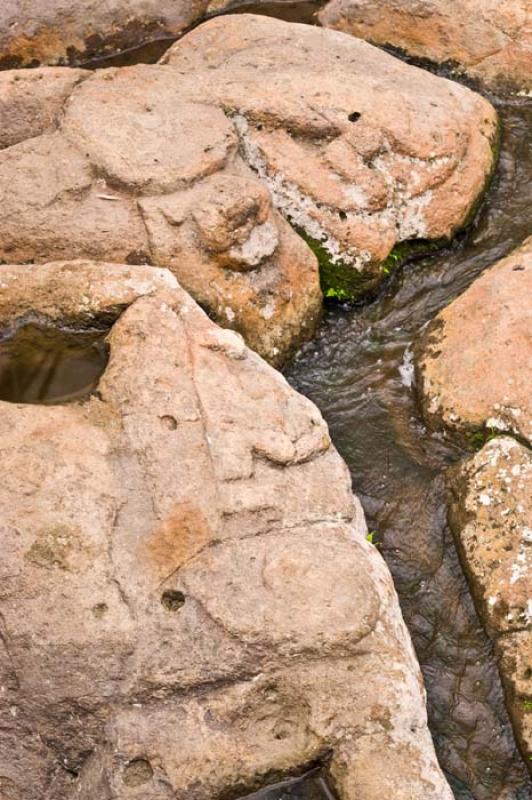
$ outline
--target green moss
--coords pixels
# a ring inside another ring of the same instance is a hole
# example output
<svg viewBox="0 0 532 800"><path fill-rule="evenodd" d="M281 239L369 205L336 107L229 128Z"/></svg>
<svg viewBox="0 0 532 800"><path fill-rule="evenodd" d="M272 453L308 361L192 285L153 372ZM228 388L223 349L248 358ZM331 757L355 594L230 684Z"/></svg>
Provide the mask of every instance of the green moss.
<svg viewBox="0 0 532 800"><path fill-rule="evenodd" d="M431 254L441 249L449 244L449 240L445 238L441 238L436 240L418 239L405 241L398 243L394 246L385 260L380 265L380 270L386 277L397 269L415 258L420 258Z"/></svg>
<svg viewBox="0 0 532 800"><path fill-rule="evenodd" d="M480 450L486 443L499 436L507 435L506 431L490 427L486 427L471 433L468 437L468 441L471 447L476 451Z"/></svg>
<svg viewBox="0 0 532 800"><path fill-rule="evenodd" d="M303 229L296 227L296 231L305 241L316 256L319 264L321 289L326 299L342 302L355 302L361 297L370 293L375 287L378 282L378 276L360 271L351 265L343 261L333 262L323 243L309 236Z"/></svg>

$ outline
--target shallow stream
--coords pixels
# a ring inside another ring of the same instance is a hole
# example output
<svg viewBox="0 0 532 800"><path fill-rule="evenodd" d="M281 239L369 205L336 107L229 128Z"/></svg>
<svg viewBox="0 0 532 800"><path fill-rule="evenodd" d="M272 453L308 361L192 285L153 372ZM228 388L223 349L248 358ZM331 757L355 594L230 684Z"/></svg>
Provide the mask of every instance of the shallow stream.
<svg viewBox="0 0 532 800"><path fill-rule="evenodd" d="M532 101L491 99L500 111L503 127L502 149L497 173L484 206L468 235L442 253L406 266L373 303L358 309L328 307L320 331L285 371L290 384L317 403L329 425L334 443L351 469L354 490L363 502L370 530L393 574L405 619L413 638L427 687L430 724L440 760L459 800L524 800L532 797L532 786L528 781L512 735L491 645L478 619L446 520L446 500L443 476L446 467L467 454L446 442L441 435L427 431L420 418L412 382L411 346L422 328L484 269L520 244L530 232L532 157L528 141L532 123Z"/></svg>

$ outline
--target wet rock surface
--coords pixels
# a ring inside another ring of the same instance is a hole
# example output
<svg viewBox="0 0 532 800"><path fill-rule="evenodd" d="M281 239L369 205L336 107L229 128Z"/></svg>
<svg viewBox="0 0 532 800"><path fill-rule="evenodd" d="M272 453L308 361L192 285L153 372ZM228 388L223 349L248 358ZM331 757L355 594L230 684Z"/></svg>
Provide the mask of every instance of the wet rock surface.
<svg viewBox="0 0 532 800"><path fill-rule="evenodd" d="M389 45L399 48L411 56L425 58L437 63L450 63L460 71L493 87L526 90L532 89L532 18L527 0L487 0L392 0L331 0L319 14L320 24L350 33L379 45Z"/></svg>
<svg viewBox="0 0 532 800"><path fill-rule="evenodd" d="M96 0L69 2L62 0L4 0L0 9L0 69L45 64L58 64L77 65L91 59L119 52L154 39L178 35L203 15L209 0L109 0L104 4Z"/></svg>
<svg viewBox="0 0 532 800"><path fill-rule="evenodd" d="M532 414L530 384L530 367L532 363L532 239L527 239L523 245L490 268L461 295L439 314L424 334L418 346L417 381L425 417L430 424L445 428L475 443L494 436L480 452L451 474L450 482L454 497L450 519L483 622L497 644L496 650L514 724L526 761L530 765L532 742L530 717L532 688L532 677L524 666L530 658L532 635L532 465L529 448L532 437ZM495 436L501 432L512 433L524 442L524 447L512 438Z"/></svg>
<svg viewBox="0 0 532 800"><path fill-rule="evenodd" d="M463 563L479 608L481 618L489 633L496 641L496 651L512 717L526 763L530 765L532 748L532 453L510 437L497 437L485 445L480 452L450 473L449 481L453 496L450 513L451 525L456 536Z"/></svg>
<svg viewBox="0 0 532 800"><path fill-rule="evenodd" d="M363 496L372 520L378 519L384 523L383 539L376 538L393 569L408 621L414 635L431 694L430 705L432 726L440 756L448 772L456 797L472 799L471 786L476 798L529 799L530 788L515 762L506 719L502 710L498 684L492 669L492 655L490 645L470 621L474 616L441 512L445 502L441 482L422 474L428 460L433 470L445 451L444 446L436 457L427 458L426 447L416 448L412 440L408 422L394 408L391 412L395 437L406 437L409 456L417 459L419 468L415 486L407 494L403 492L393 504L393 509L382 510L379 486L369 484L369 494ZM264 227L263 200L250 190L258 231L255 236L244 234L245 248L240 240L227 247L227 235L232 226L229 218L246 216L249 212L249 203L239 204L242 184L233 185L230 215L223 211L221 220L217 192L204 192L202 188L197 195L191 193L191 209L208 194L214 207L205 213L201 210L194 218L195 228L190 226L188 238L193 255L197 259L196 238L197 230L209 247L207 260L209 264L213 253L232 251L229 257L233 269L245 271L252 266L258 248L260 254L272 249L275 236L268 224ZM8 128L0 147L8 147L32 136L57 132L67 97L77 81L48 93L34 92L29 81L26 90L27 99L18 104L17 92L12 97L9 92L4 106L0 80L0 111L7 107L15 133ZM497 637L496 649L502 673L506 678L505 691L522 742L529 737L529 717L522 713L528 706L529 691L530 637L528 631L517 630L510 634ZM155 768L148 754L144 753L121 763L122 783L132 795L145 797L146 785L151 792L151 781L158 780L156 797L167 796L168 787L165 775L161 782L157 759ZM269 773L256 778L268 787L253 795L258 798L303 797L307 800L319 797L330 799L332 783L327 775L327 784L313 778L289 780L275 783L276 777ZM175 225L180 213L175 214L175 204L150 207L152 185L159 191L159 182L165 179L162 171L152 175L142 170L142 164L137 164L140 179L133 191L142 193L140 200L147 201L142 213L146 221L155 208L151 225L156 229L160 225L161 217ZM182 589L164 589L160 598L161 606L170 614L180 614L188 601ZM87 130L81 115L74 126L84 144L89 143L95 131ZM102 154L110 157L104 168L118 173L122 165L103 143ZM411 354L408 350L400 367L402 380L411 381ZM50 551L55 552L55 540L44 541L44 550L36 553L36 558L49 562ZM172 239L164 233L160 252L170 258L175 249ZM119 176L99 184L97 188L122 190ZM416 541L416 554L406 546L401 549L401 535L408 526L410 545ZM146 250L135 250L129 254L133 262L151 260ZM504 232L496 246L491 245L491 253L506 248L500 242L513 239L513 232ZM385 450L386 472L393 472L395 455ZM5 777L0 778L0 788L10 797L13 787ZM94 606L94 615L101 620L107 612L106 603ZM55 771L50 790L55 800L59 784L65 775L58 779ZM289 8L297 3L265 3L262 7L285 6L287 18L292 13ZM77 706L71 714L70 721L77 713L79 721L87 711L84 704L80 711ZM147 148L148 161L162 151L162 145L157 145L153 151ZM172 430L176 418L164 416L164 425ZM388 794L391 786L396 787L390 779L389 786L379 786L381 793ZM255 787L254 779L235 793ZM52 560L53 565L61 568L63 553L59 552L59 561ZM380 452L378 443L371 451L376 460ZM406 306L402 320L407 318L413 307ZM270 344L270 359L275 354L276 343ZM319 760L327 763L329 753L320 754ZM87 761L85 752L77 758L80 764ZM418 508L418 516L412 521L411 511ZM508 169L511 159L503 159L504 169ZM493 736L485 736L490 724ZM479 257L467 256L474 264ZM460 595L459 606L455 605L456 595ZM74 777L78 770L77 766L70 771ZM64 537L61 533L59 544L64 545ZM116 101L111 92L110 106ZM512 228L513 220L508 219L508 228ZM221 180L225 192L229 185ZM240 617L242 610L238 607L236 617ZM119 129L123 123L118 113ZM101 150L98 144L96 152L98 158ZM239 147L242 131L238 130ZM10 710L14 716L16 709L13 705ZM353 123L359 120L354 112ZM109 766L109 775L116 765ZM421 437L427 433L419 428ZM437 541L441 533L441 548ZM379 374L381 361L376 365ZM287 774L284 764L281 773ZM499 209L503 218L506 211ZM295 771L301 773L301 764ZM45 280L52 279L49 272ZM421 486L429 487L426 493ZM455 266L451 257L451 269ZM233 310L229 307L229 319ZM389 352L383 360L389 360ZM414 308L414 319L418 309Z"/></svg>
<svg viewBox="0 0 532 800"><path fill-rule="evenodd" d="M276 207L325 254L324 276L326 283L349 296L366 293L381 282L388 270L385 261L396 244L414 240L437 240L451 236L467 220L493 166L493 147L496 136L496 116L490 104L467 89L405 64L359 40L335 32L244 14L216 18L196 28L167 52L162 61L178 71L191 98L222 105L235 124L244 158L270 190Z"/></svg>
<svg viewBox="0 0 532 800"><path fill-rule="evenodd" d="M475 437L483 429L512 432L528 442L532 442L532 394L530 390L530 369L532 358L532 238L528 238L522 246L487 270L467 291L443 310L430 325L417 347L417 382L425 416L431 425L442 426L463 436Z"/></svg>
<svg viewBox="0 0 532 800"><path fill-rule="evenodd" d="M204 800L246 793L322 761L340 799L373 800L387 796L442 800L451 796L437 765L426 721L421 679L389 574L378 552L367 541L362 509L352 494L347 469L333 448L319 411L247 347L236 333L216 327L164 269L78 262L1 267L0 320L5 327L31 311L55 324L107 320L110 360L93 396L78 404L42 406L0 403L2 531L0 668L4 690L0 731L0 787L8 800L187 797Z"/></svg>

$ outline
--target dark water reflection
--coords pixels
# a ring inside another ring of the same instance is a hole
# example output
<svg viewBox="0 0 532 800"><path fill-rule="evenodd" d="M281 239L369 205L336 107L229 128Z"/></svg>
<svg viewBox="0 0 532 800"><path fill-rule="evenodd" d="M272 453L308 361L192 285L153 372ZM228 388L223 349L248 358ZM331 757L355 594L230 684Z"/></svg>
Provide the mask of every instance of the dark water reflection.
<svg viewBox="0 0 532 800"><path fill-rule="evenodd" d="M247 796L244 800L336 800L336 797L331 792L322 774L319 770L315 770L301 777L290 779L266 787L257 792Z"/></svg>
<svg viewBox="0 0 532 800"><path fill-rule="evenodd" d="M431 728L441 763L449 776L457 798L524 800L532 797L532 789L515 746L490 643L478 620L446 521L446 500L442 474L447 466L465 454L425 429L421 421L410 382L410 346L423 326L444 306L465 289L481 271L515 247L530 233L532 157L527 139L532 121L532 102L525 100L497 101L504 128L499 170L485 206L468 237L445 252L407 267L374 303L358 310L328 309L318 336L301 352L285 373L294 387L311 398L320 407L330 426L333 440L351 469L354 488L364 504L370 528L376 531L382 553L393 573L404 615L412 635L426 681Z"/></svg>
<svg viewBox="0 0 532 800"><path fill-rule="evenodd" d="M291 22L315 24L318 11L327 0L274 0L270 2L258 4L241 0L234 0L225 14L244 13L255 13L280 19ZM155 64L174 43L188 32L190 28L182 32L180 36L168 37L160 36L149 40L136 47L124 50L120 52L86 61L81 66L88 69L94 69L129 66L141 63ZM206 19L202 19L192 25L191 29L195 27ZM219 14L213 13L205 18L208 19Z"/></svg>
<svg viewBox="0 0 532 800"><path fill-rule="evenodd" d="M106 333L99 330L70 331L38 323L28 323L0 335L0 400L18 403L43 404L53 404L69 402L88 396L95 388L107 364L108 355L104 340Z"/></svg>

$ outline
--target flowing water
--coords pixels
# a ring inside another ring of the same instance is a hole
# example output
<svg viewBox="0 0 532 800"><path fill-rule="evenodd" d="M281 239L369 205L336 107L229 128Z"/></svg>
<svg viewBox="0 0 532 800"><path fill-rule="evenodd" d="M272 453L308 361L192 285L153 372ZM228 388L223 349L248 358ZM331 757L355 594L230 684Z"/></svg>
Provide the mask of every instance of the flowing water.
<svg viewBox="0 0 532 800"><path fill-rule="evenodd" d="M335 307L327 308L320 331L285 371L290 383L318 405L330 426L333 441L351 469L354 490L363 502L370 529L394 577L405 619L411 633L426 681L430 724L440 760L458 798L480 800L524 800L532 797L532 790L510 728L492 648L477 617L446 521L446 498L443 477L446 467L467 454L446 442L441 435L427 431L420 417L412 384L411 346L422 328L444 306L467 287L480 272L522 242L530 232L532 157L527 141L532 123L532 103L528 100L499 100L491 98L500 111L503 125L502 149L497 174L484 206L469 234L443 253L406 266L373 303L358 309Z"/></svg>
<svg viewBox="0 0 532 800"><path fill-rule="evenodd" d="M104 339L107 331L95 330L71 330L34 322L30 322L4 332L0 338L0 400L18 403L43 404L53 404L69 402L86 397L94 390L107 364L108 354Z"/></svg>

